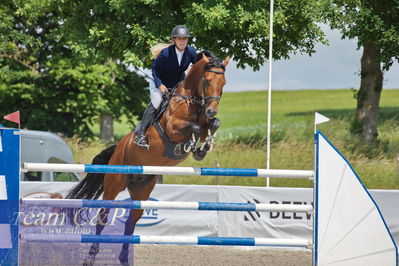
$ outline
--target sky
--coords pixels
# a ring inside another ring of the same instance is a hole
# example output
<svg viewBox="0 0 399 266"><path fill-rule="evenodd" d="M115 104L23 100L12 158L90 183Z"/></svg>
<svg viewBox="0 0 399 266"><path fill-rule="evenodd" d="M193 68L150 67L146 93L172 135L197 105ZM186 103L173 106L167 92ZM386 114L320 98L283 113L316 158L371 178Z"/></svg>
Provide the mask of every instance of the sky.
<svg viewBox="0 0 399 266"><path fill-rule="evenodd" d="M362 50L356 50L357 46L355 40L341 40L339 32L330 30L326 25L322 27L330 44L328 46L321 44L317 44L315 48L316 52L310 57L307 55L294 55L288 60L274 61L272 67L272 90L324 89L332 89L359 88L360 84L360 78L358 74L360 70L360 62ZM223 91L268 90L268 62L258 71L253 71L249 66L245 70L237 69L235 61L231 61L227 67L226 76L227 83ZM399 89L399 63L394 63L390 70L384 74L383 89Z"/></svg>

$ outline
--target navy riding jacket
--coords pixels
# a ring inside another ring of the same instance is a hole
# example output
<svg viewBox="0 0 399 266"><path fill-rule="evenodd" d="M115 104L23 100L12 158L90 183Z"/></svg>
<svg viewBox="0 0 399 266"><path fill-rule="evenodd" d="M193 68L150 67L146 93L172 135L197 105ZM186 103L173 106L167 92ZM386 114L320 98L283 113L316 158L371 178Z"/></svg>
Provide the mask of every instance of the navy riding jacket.
<svg viewBox="0 0 399 266"><path fill-rule="evenodd" d="M195 64L197 55L196 54L196 50L191 46L187 46L184 52L182 57L181 64L179 65L176 52L176 45L172 45L168 47L163 49L158 56L154 61L152 65L152 74L154 79L155 85L158 89L161 84L162 84L169 88L173 88L181 81L185 78L185 72L190 64L190 63Z"/></svg>

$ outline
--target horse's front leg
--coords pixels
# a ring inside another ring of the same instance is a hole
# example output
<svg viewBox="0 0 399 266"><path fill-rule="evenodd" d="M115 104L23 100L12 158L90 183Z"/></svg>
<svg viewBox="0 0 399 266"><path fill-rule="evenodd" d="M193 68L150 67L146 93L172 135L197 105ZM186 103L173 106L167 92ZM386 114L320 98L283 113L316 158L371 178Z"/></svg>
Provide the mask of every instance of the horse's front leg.
<svg viewBox="0 0 399 266"><path fill-rule="evenodd" d="M189 122L182 120L178 121L174 121L173 124L167 124L167 132L169 137L171 141L178 143L175 149L175 154L179 155L189 153L190 151L194 151L199 140L201 135L201 129L199 123L193 122Z"/></svg>
<svg viewBox="0 0 399 266"><path fill-rule="evenodd" d="M190 122L192 132L191 135L190 139L183 145L184 152L188 153L191 151L195 151L198 141L199 143L201 133L201 129L199 124Z"/></svg>
<svg viewBox="0 0 399 266"><path fill-rule="evenodd" d="M198 161L199 161L203 160L207 153L212 149L217 130L220 126L221 125L221 121L217 118L213 118L213 119L209 121L208 125L204 127L204 130L201 137L201 142L203 142L203 144L197 149L193 152L193 158Z"/></svg>

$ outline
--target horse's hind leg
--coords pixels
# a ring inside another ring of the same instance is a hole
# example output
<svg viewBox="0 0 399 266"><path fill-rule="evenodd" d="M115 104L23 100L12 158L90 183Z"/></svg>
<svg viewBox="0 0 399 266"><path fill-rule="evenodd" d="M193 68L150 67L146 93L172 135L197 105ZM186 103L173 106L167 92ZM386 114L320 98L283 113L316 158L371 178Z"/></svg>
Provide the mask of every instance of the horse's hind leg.
<svg viewBox="0 0 399 266"><path fill-rule="evenodd" d="M100 210L98 214L98 220L96 226L96 235L100 235L104 227L107 222L108 217L109 209L104 208ZM98 254L99 250L99 243L93 243L90 248L89 251L89 256L85 258L85 260L83 264L83 266L90 266L94 265L96 255Z"/></svg>
<svg viewBox="0 0 399 266"><path fill-rule="evenodd" d="M129 184L128 188L130 196L132 200L138 200L143 201L148 199L155 185L157 180L161 176L147 175L139 183L133 182ZM125 228L124 235L133 235L136 224L141 217L143 213L143 209L131 209L130 214L128 218L125 223ZM121 252L119 256L119 259L122 265L129 265L128 262L129 244L123 244Z"/></svg>
<svg viewBox="0 0 399 266"><path fill-rule="evenodd" d="M104 178L104 191L103 200L114 200L119 193L126 188L127 184L125 175L119 174L106 174ZM96 235L100 235L108 221L108 216L110 209L106 208L102 208L99 212L97 221L96 226ZM89 255L85 260L83 266L89 266L94 265L95 258L99 251L99 243L93 243L90 248Z"/></svg>

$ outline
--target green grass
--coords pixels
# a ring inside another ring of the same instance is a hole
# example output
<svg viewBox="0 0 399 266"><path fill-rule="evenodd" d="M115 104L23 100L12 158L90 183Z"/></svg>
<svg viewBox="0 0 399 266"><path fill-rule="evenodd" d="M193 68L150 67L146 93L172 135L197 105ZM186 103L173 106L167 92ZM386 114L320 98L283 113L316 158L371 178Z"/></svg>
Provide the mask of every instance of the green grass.
<svg viewBox="0 0 399 266"><path fill-rule="evenodd" d="M356 102L350 89L344 90L309 90L287 91L274 91L272 95L271 144L271 168L278 169L313 169L313 148L314 112L318 112L330 118L331 122L320 125L319 128L323 133L348 159L367 187L377 189L399 189L397 161L399 150L399 90L383 90L380 105L379 143L371 147L362 145L357 138L351 136L349 129L354 113ZM218 116L223 123L219 130L214 150L208 154L204 161L198 162L190 158L181 164L182 166L256 168L266 168L267 91L259 92L224 92ZM164 183L241 185L264 186L266 180L259 178L227 177L197 177L165 176ZM312 182L304 180L288 179L271 179L271 186L289 186L308 187L312 186ZM129 132L131 128L121 123L115 123L115 135L121 136ZM96 145L88 146L92 148L84 148L88 157L91 149L97 152Z"/></svg>

